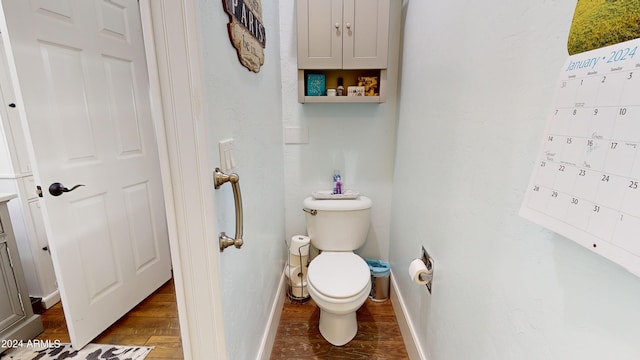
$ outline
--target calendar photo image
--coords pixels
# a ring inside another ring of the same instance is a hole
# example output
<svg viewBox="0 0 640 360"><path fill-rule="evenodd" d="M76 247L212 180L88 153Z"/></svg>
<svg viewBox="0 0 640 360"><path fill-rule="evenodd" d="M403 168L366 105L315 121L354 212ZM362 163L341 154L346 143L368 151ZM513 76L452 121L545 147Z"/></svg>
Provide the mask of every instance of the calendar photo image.
<svg viewBox="0 0 640 360"><path fill-rule="evenodd" d="M640 37L640 0L626 0L622 1L612 0L578 0L576 6L568 38L567 47L569 55L574 55L583 52L620 43Z"/></svg>

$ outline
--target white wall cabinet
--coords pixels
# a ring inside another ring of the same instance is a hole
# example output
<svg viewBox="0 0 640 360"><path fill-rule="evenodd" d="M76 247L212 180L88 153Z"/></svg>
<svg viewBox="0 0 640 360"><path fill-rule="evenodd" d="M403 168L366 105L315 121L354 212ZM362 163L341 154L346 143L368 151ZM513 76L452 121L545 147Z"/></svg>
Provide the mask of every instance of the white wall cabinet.
<svg viewBox="0 0 640 360"><path fill-rule="evenodd" d="M39 315L35 315L32 311L14 236L7 206L7 202L16 195L0 194L0 340L27 340L33 338L43 331L43 326ZM0 352L6 349L0 348Z"/></svg>
<svg viewBox="0 0 640 360"><path fill-rule="evenodd" d="M397 0L296 0L297 28L297 49L299 76L299 102L385 102L386 70L388 66L390 38L398 38L399 34L391 30L390 20L391 6L401 6L401 1ZM326 75L326 88L337 88L337 78L343 78L345 90L351 85L357 85L358 76L378 77L378 91L376 96L349 97L307 96L305 80L309 73Z"/></svg>

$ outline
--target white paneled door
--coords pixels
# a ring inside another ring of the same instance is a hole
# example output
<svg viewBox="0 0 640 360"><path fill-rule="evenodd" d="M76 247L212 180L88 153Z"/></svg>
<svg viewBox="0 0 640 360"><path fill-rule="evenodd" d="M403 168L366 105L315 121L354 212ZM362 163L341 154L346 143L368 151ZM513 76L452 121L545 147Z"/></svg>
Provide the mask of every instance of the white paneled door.
<svg viewBox="0 0 640 360"><path fill-rule="evenodd" d="M27 139L36 180L43 190L42 203L45 223L70 335L74 346L81 348L170 278L170 259L157 149L150 110L148 77L137 0L2 0L3 10L2 31L6 41L13 82L18 99L16 109L28 124ZM48 190L51 183L60 183L69 189L79 184L85 185L53 197Z"/></svg>

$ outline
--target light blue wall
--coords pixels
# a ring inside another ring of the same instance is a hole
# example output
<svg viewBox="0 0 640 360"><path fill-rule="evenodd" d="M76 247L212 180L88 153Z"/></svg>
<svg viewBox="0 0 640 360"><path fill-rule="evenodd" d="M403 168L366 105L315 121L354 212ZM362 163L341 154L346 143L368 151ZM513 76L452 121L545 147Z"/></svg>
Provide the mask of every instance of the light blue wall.
<svg viewBox="0 0 640 360"><path fill-rule="evenodd" d="M231 246L220 254L220 271L222 283L226 346L229 359L255 359L263 336L284 265L284 206L280 60L278 7L275 1L262 1L264 22L266 33L265 63L258 74L252 73L240 64L227 32L228 15L223 11L222 1L199 0L201 34L199 34L203 51L203 72L205 115L208 131L209 151L212 171L219 164L218 141L229 138L235 139L236 171L239 175L244 207L244 246L239 250ZM218 230L233 234L235 227L233 197L229 183L214 192Z"/></svg>
<svg viewBox="0 0 640 360"><path fill-rule="evenodd" d="M430 360L567 359L640 359L640 279L584 248L519 217L518 212L536 155L552 100L554 85L567 54L565 45L576 1L511 0L447 2L410 0L406 2L397 148L392 209L390 258L399 289L423 350ZM419 256L422 244L432 254L436 265L432 296L424 288L409 281L407 270L410 261Z"/></svg>

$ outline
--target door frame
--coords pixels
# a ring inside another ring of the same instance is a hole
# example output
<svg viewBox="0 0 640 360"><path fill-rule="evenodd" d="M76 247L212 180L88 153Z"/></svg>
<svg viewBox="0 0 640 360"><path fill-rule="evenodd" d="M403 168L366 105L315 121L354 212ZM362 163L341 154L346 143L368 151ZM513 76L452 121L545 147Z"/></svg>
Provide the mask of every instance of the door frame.
<svg viewBox="0 0 640 360"><path fill-rule="evenodd" d="M219 272L219 253L215 215L212 172L209 166L207 136L202 102L203 96L201 69L201 48L199 44L199 25L196 0L140 0L141 19L149 74L152 117L154 121L158 146L165 204L183 351L186 359L226 359L221 288Z"/></svg>

